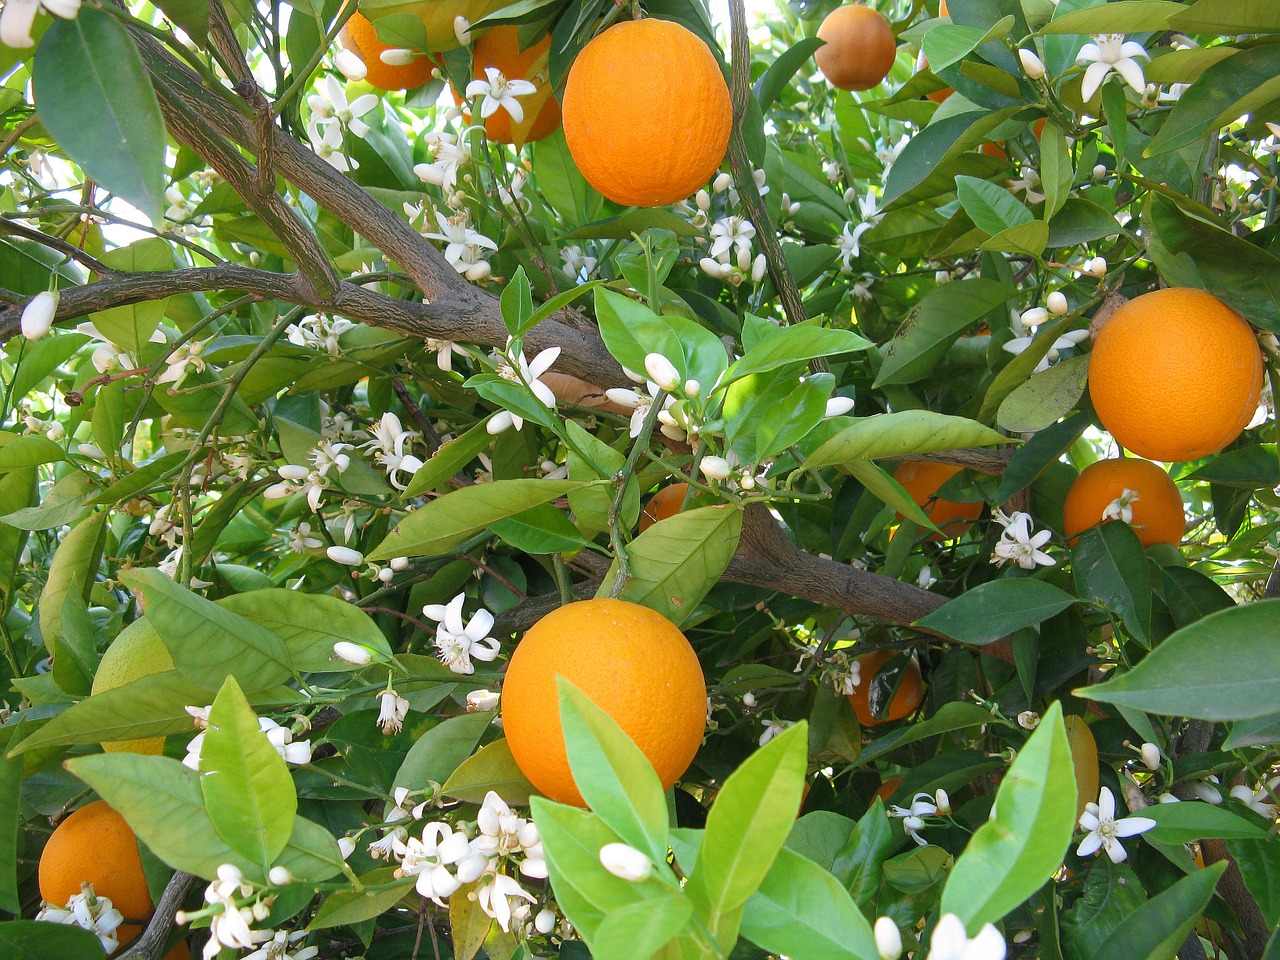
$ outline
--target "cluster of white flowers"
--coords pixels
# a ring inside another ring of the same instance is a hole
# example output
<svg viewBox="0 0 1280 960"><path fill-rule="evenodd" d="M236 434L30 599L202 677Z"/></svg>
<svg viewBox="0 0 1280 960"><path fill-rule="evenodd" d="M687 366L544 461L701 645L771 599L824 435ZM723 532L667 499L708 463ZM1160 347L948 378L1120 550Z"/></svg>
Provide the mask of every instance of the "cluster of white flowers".
<svg viewBox="0 0 1280 960"><path fill-rule="evenodd" d="M466 595L459 593L447 605L433 604L425 605L422 610L424 616L438 623L435 644L440 659L453 672L465 675L474 673L473 659L491 663L499 654L500 642L489 635L495 621L493 615L484 608L478 609L468 622L464 622L462 613Z"/></svg>
<svg viewBox="0 0 1280 960"><path fill-rule="evenodd" d="M687 438L688 419L677 420L677 411L673 410L682 393L701 394L700 385L691 380L682 383L674 365L664 356L654 353L646 356L646 371L650 380L629 374L634 379L645 384L646 393L628 388L613 388L606 390L605 395L612 402L632 410L628 434L633 438L639 435L659 393L665 393L657 423L659 431L670 439L682 441Z"/></svg>
<svg viewBox="0 0 1280 960"><path fill-rule="evenodd" d="M361 449L372 451L375 461L386 470L388 481L398 490L406 490L414 474L425 465L420 458L406 451L406 446L421 435L416 432L404 428L397 415L388 411L367 431L372 438L361 445Z"/></svg>
<svg viewBox="0 0 1280 960"><path fill-rule="evenodd" d="M925 817L941 816L945 817L950 815L951 809L948 795L945 790L938 789L935 794L919 793L915 794L909 807L890 805L887 815L891 818L902 818L905 833L917 844L923 846L928 842L919 833L926 825Z"/></svg>
<svg viewBox="0 0 1280 960"><path fill-rule="evenodd" d="M80 893L72 896L62 908L42 901L42 907L34 919L39 922L51 922L79 926L97 936L106 954L111 955L119 946L118 929L124 920L122 913L114 907L111 898L96 896L91 885L85 882Z"/></svg>
<svg viewBox="0 0 1280 960"><path fill-rule="evenodd" d="M1031 570L1038 565L1053 566L1057 561L1041 550L1051 537L1053 532L1046 530L1032 534L1032 519L1029 513L1018 511L1008 516L998 509L995 518L1004 528L1000 539L994 547L992 562L998 567L1007 562L1014 562L1024 569Z"/></svg>
<svg viewBox="0 0 1280 960"><path fill-rule="evenodd" d="M297 323L289 326L286 331L287 340L295 345L328 353L333 356L340 356L343 352L340 339L343 334L357 325L351 321L340 317L332 318L318 314L305 317Z"/></svg>
<svg viewBox="0 0 1280 960"><path fill-rule="evenodd" d="M841 272L845 274L853 273L852 260L860 256L860 247L861 237L881 220L883 215L878 211L876 194L869 188L867 193L858 200L859 222L855 225L852 220L845 223L841 236L836 239L836 246L840 254Z"/></svg>
<svg viewBox="0 0 1280 960"><path fill-rule="evenodd" d="M336 77L328 74L320 80L322 91L308 96L307 101L311 114L306 129L312 148L319 157L341 172L357 169L358 163L344 152L344 132L362 140L370 131L369 125L360 119L378 106L379 98L372 94L365 94L348 103L343 85Z"/></svg>
<svg viewBox="0 0 1280 960"><path fill-rule="evenodd" d="M497 248L496 242L473 228L470 224L470 213L464 210L449 216L437 210L435 216L441 232L426 232L423 236L445 244L444 256L457 272L473 282L483 281L491 275L491 267L487 259Z"/></svg>
<svg viewBox="0 0 1280 960"><path fill-rule="evenodd" d="M531 362L527 360L522 349L516 351L514 342L509 338L504 352L494 356L497 374L505 380L522 385L532 392L535 398L550 410L554 410L556 406L556 395L540 378L551 368L561 351L559 346L541 350ZM500 410L490 418L486 426L487 433L495 435L513 427L518 431L522 429L524 421L523 417L506 410Z"/></svg>
<svg viewBox="0 0 1280 960"><path fill-rule="evenodd" d="M294 740L294 731L267 717L258 717L259 731L265 734L269 743L286 762L295 765L304 765L311 762L312 752L311 740ZM193 770L200 771L202 749L208 725L211 706L199 707L188 705L185 709L200 732L189 742L183 764Z"/></svg>
<svg viewBox="0 0 1280 960"><path fill-rule="evenodd" d="M710 228L711 243L706 256L699 261L700 268L709 276L739 285L748 277L755 283L760 283L766 273L767 262L763 252L752 259L752 241L756 234L756 227L742 215L730 215L716 221Z"/></svg>
<svg viewBox="0 0 1280 960"><path fill-rule="evenodd" d="M963 922L956 914L948 913L939 919L932 932L929 951L925 960L1005 960L1007 946L1002 935L991 923L985 924L975 936L970 938ZM873 929L876 946L881 960L899 960L903 951L902 937L896 922L891 917L882 916L877 919Z"/></svg>

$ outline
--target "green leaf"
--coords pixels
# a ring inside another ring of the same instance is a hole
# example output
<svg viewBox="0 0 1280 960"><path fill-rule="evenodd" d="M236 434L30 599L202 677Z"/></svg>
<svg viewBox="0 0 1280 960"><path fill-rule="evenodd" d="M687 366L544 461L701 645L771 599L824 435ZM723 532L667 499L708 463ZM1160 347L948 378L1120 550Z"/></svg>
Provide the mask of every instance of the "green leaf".
<svg viewBox="0 0 1280 960"><path fill-rule="evenodd" d="M542 555L576 550L586 546L587 542L562 510L549 504L542 504L503 520L495 521L491 526L492 532L513 548L530 555Z"/></svg>
<svg viewBox="0 0 1280 960"><path fill-rule="evenodd" d="M122 814L142 842L168 865L211 881L222 863L232 863L249 878L263 884L267 878L260 865L241 856L220 837L206 811L198 774L171 758L122 753L82 756L66 761L66 768L97 791L108 804ZM298 816L286 848L276 861L304 883L322 882L341 870L341 860L336 841L328 831L311 821Z"/></svg>
<svg viewBox="0 0 1280 960"><path fill-rule="evenodd" d="M956 180L958 196L963 207L978 228L993 236L1008 228L1031 222L1035 219L1031 211L1004 188L988 181L968 176L957 176Z"/></svg>
<svg viewBox="0 0 1280 960"><path fill-rule="evenodd" d="M1149 634L1152 610L1152 590L1150 569L1140 541L1130 526L1123 523L1105 523L1082 532L1072 552L1072 569L1077 592L1081 599L1094 601L1119 615L1126 628L1143 646L1150 647Z"/></svg>
<svg viewBox="0 0 1280 960"><path fill-rule="evenodd" d="M835 378L829 373L809 374L801 377L794 365L747 376L731 383L725 394L723 410L725 433L735 454L746 464L758 463L777 454L808 436L825 417L827 403L835 385Z"/></svg>
<svg viewBox="0 0 1280 960"><path fill-rule="evenodd" d="M407 515L397 526L367 557L375 562L401 556L408 557L442 555L497 521L582 488L585 484L573 481L533 479L511 479L464 487L428 502Z"/></svg>
<svg viewBox="0 0 1280 960"><path fill-rule="evenodd" d="M668 815L664 791L651 763L617 723L564 677L556 677L559 707L569 765L583 798L594 813L626 843L644 853L656 864L665 860L668 847Z"/></svg>
<svg viewBox="0 0 1280 960"><path fill-rule="evenodd" d="M605 869L598 854L607 843L618 842L618 837L593 813L534 796L530 802L534 820L544 847L552 888L559 906L594 953L598 933L606 916L617 910L669 895L671 889L654 875L636 884L620 878ZM658 869L665 869L665 861Z"/></svg>
<svg viewBox="0 0 1280 960"><path fill-rule="evenodd" d="M1065 134L1057 122L1047 122L1040 138L1040 177L1045 196L1044 220L1049 221L1059 212L1070 195L1075 173L1070 150Z"/></svg>
<svg viewBox="0 0 1280 960"><path fill-rule="evenodd" d="M62 614L66 598L71 589L80 588L87 603L89 596L89 589L94 583L103 545L105 524L110 515L108 511L101 511L91 515L72 528L59 545L50 564L45 586L38 600L41 630L48 652L55 653L55 641L60 634Z"/></svg>
<svg viewBox="0 0 1280 960"><path fill-rule="evenodd" d="M1050 237L1050 226L1042 221L1035 220L1003 229L979 245L979 250L990 251L1019 253L1038 258L1048 245Z"/></svg>
<svg viewBox="0 0 1280 960"><path fill-rule="evenodd" d="M200 783L207 811L217 833L238 853L268 871L289 840L297 813L297 795L285 761L259 728L258 719L232 676L227 678L212 705L200 755Z"/></svg>
<svg viewBox="0 0 1280 960"><path fill-rule="evenodd" d="M922 43L922 49L932 71L936 73L958 62L985 43L1006 37L1016 21L1011 15L1001 19L988 30L951 23L943 23L928 31Z"/></svg>
<svg viewBox="0 0 1280 960"><path fill-rule="evenodd" d="M1173 633L1132 669L1106 682L1076 691L1079 696L1158 714L1217 721L1247 719L1270 715L1280 701L1280 644L1258 642L1259 638L1273 635L1280 615L1280 599L1269 599L1212 614Z"/></svg>
<svg viewBox="0 0 1280 960"><path fill-rule="evenodd" d="M1042 327L1039 333L1021 353L1013 357L997 374L988 387L977 416L978 420L986 422L994 418L1003 402L1016 388L1033 375L1035 368L1053 347L1058 338L1064 334L1069 327L1079 325L1080 321L1072 317L1064 317L1046 330Z"/></svg>
<svg viewBox="0 0 1280 960"><path fill-rule="evenodd" d="M1280 10L1266 0L1200 0L1170 17L1170 28L1195 33L1234 34L1269 33L1280 32Z"/></svg>
<svg viewBox="0 0 1280 960"><path fill-rule="evenodd" d="M678 370L682 380L695 379L708 388L718 380L728 367L728 359L723 345L715 334L693 321L680 316L656 314L643 304L601 286L595 292L595 306L601 335L610 353L626 368L639 375L645 372L645 356L655 352L667 358Z"/></svg>
<svg viewBox="0 0 1280 960"><path fill-rule="evenodd" d="M1235 601L1226 591L1211 579L1195 570L1179 567L1160 567L1162 594L1177 627L1183 627L1212 613L1235 606Z"/></svg>
<svg viewBox="0 0 1280 960"><path fill-rule="evenodd" d="M143 610L171 654L175 667L201 685L216 688L231 674L250 692L265 690L294 673L287 648L281 638L269 630L182 587L156 569L133 569L119 573L120 581L138 596Z"/></svg>
<svg viewBox="0 0 1280 960"><path fill-rule="evenodd" d="M768 68L755 83L754 90L762 112L767 112L798 71L804 68L809 58L826 42L817 37L808 37L798 41L780 55Z"/></svg>
<svg viewBox="0 0 1280 960"><path fill-rule="evenodd" d="M931 531L940 532L924 512L907 493L900 483L876 464L868 461L855 461L845 463L845 469L875 497L891 507L904 518Z"/></svg>
<svg viewBox="0 0 1280 960"><path fill-rule="evenodd" d="M0 924L0 953L9 960L49 960L52 956L61 960L103 960L105 953L98 937L89 931L70 924L58 924L20 919Z"/></svg>
<svg viewBox="0 0 1280 960"><path fill-rule="evenodd" d="M1222 62L1209 67L1178 101L1144 152L1145 156L1154 156L1190 145L1242 115L1268 103L1280 94L1280 51L1271 44L1242 51Z"/></svg>
<svg viewBox="0 0 1280 960"><path fill-rule="evenodd" d="M514 338L521 338L529 326L529 321L533 314L533 305L531 288L523 266L519 266L502 292L500 299L501 314L509 335Z"/></svg>
<svg viewBox="0 0 1280 960"><path fill-rule="evenodd" d="M1269 745L1280 743L1280 711L1256 718L1234 723L1222 749L1230 751L1249 746Z"/></svg>
<svg viewBox="0 0 1280 960"><path fill-rule="evenodd" d="M804 461L803 468L842 465L854 460L877 459L978 446L989 446L1008 442L1009 438L975 421L925 410L911 410L854 419L851 424L825 442Z"/></svg>
<svg viewBox="0 0 1280 960"><path fill-rule="evenodd" d="M15 915L21 914L21 900L19 890L18 859L18 845L20 834L20 805L24 763L22 759L15 757L10 758L0 755L0 909ZM5 744L11 743L16 724L0 740Z"/></svg>
<svg viewBox="0 0 1280 960"><path fill-rule="evenodd" d="M500 739L482 747L458 766L443 784L441 793L467 803L482 803L488 792L494 791L511 805L525 805L536 790L520 770L505 739Z"/></svg>
<svg viewBox="0 0 1280 960"><path fill-rule="evenodd" d="M875 739L864 747L857 760L859 767L888 754L902 746L945 733L990 724L991 716L987 710L975 704L962 701L952 701L942 705L935 714L927 719L901 727Z"/></svg>
<svg viewBox="0 0 1280 960"><path fill-rule="evenodd" d="M693 906L683 892L676 891L661 897L652 898L610 911L600 923L592 949L592 956L601 960L634 960L651 957L665 944L679 933L693 916Z"/></svg>
<svg viewBox="0 0 1280 960"><path fill-rule="evenodd" d="M1280 485L1280 460L1276 444L1259 444L1228 451L1214 457L1190 474L1187 479L1246 489L1274 488Z"/></svg>
<svg viewBox="0 0 1280 960"><path fill-rule="evenodd" d="M1000 485L991 499L993 503L1005 503L1016 493L1029 485L1050 465L1056 462L1071 446L1089 424L1089 415L1078 413L1059 423L1040 431L1015 451L1001 478Z"/></svg>
<svg viewBox="0 0 1280 960"><path fill-rule="evenodd" d="M685 889L713 937L723 946L735 943L742 907L760 887L786 840L800 806L807 756L808 725L800 721L753 754L726 779L707 818L705 838Z"/></svg>
<svg viewBox="0 0 1280 960"><path fill-rule="evenodd" d="M1141 33L1168 29L1170 17L1186 10L1183 4L1169 0L1112 0L1112 2L1065 14L1056 18L1042 29L1041 33L1054 34Z"/></svg>
<svg viewBox="0 0 1280 960"><path fill-rule="evenodd" d="M187 451L176 451L140 465L133 471L125 474L97 495L87 500L87 505L91 506L121 503L153 487L160 485L163 481L176 474L187 456Z"/></svg>
<svg viewBox="0 0 1280 960"><path fill-rule="evenodd" d="M464 761L474 753L495 715L490 712L476 712L452 717L431 728L418 739L405 757L395 777L394 786L418 790L430 782L444 784Z"/></svg>
<svg viewBox="0 0 1280 960"><path fill-rule="evenodd" d="M1265 840L1232 840L1227 843L1229 851L1239 867L1249 892L1257 902L1267 926L1274 929L1280 924L1280 847L1269 838Z"/></svg>
<svg viewBox="0 0 1280 960"><path fill-rule="evenodd" d="M1002 429L1016 433L1034 433L1045 429L1058 421L1076 407L1083 393L1087 378L1089 357L1085 355L1063 360L1016 387L1000 404L996 419Z"/></svg>
<svg viewBox="0 0 1280 960"><path fill-rule="evenodd" d="M370 616L353 603L328 594L310 594L288 589L266 588L229 596L217 601L218 606L266 628L283 641L294 669L300 672L342 672L358 668L333 655L333 645L340 640L354 642L375 651L378 659L390 659L392 652L385 636Z"/></svg>
<svg viewBox="0 0 1280 960"><path fill-rule="evenodd" d="M593 239L626 239L650 229L663 229L684 237L695 236L700 232L685 219L666 209L654 208L650 209L633 209L621 215L589 223L564 235L564 240Z"/></svg>
<svg viewBox="0 0 1280 960"><path fill-rule="evenodd" d="M1212 897L1217 883L1227 866L1226 862L1220 862L1186 876L1124 917L1094 954L1092 960L1173 960Z"/></svg>
<svg viewBox="0 0 1280 960"><path fill-rule="evenodd" d="M1266 839L1267 833L1262 828L1224 808L1201 802L1187 801L1179 803L1155 804L1141 811L1139 815L1155 820L1158 825L1142 835L1147 839L1168 844L1180 844L1195 843L1202 839Z"/></svg>
<svg viewBox="0 0 1280 960"><path fill-rule="evenodd" d="M975 279L944 285L930 290L911 310L886 348L885 357L873 386L912 383L927 377L961 333L976 323L989 312L1007 302L1016 292L1010 286L989 279Z"/></svg>
<svg viewBox="0 0 1280 960"><path fill-rule="evenodd" d="M0 449L0 471L6 471L66 460L66 455L62 447L42 435L18 436Z"/></svg>
<svg viewBox="0 0 1280 960"><path fill-rule="evenodd" d="M873 908L883 873L883 864L896 844L883 801L877 797L857 824L848 841L832 862L831 872L844 887L860 910L868 912Z"/></svg>
<svg viewBox="0 0 1280 960"><path fill-rule="evenodd" d="M58 19L47 29L33 61L32 78L41 121L55 140L88 176L133 204L158 224L163 206L165 156L167 137L156 96L135 44L122 23L103 11L89 8L73 19Z"/></svg>
<svg viewBox="0 0 1280 960"><path fill-rule="evenodd" d="M1066 609L1076 601L1074 597L1049 583L1025 577L1000 579L981 584L917 621L914 625L936 631L966 644L977 645L991 643L1020 629L1040 623Z"/></svg>
<svg viewBox="0 0 1280 960"><path fill-rule="evenodd" d="M882 206L887 206L903 197L906 201L920 199L955 190L954 177L957 172L984 172L992 169L992 159L966 155L974 148L987 141L992 130L1026 107L1022 103L994 111L978 110L952 116L931 123L911 139L891 167L886 182Z"/></svg>
<svg viewBox="0 0 1280 960"><path fill-rule="evenodd" d="M656 609L678 626L690 617L698 605L720 578L736 551L743 520L742 510L727 503L688 510L654 524L627 546L631 575L624 586L619 598ZM608 596L620 569L616 559L602 580L597 596Z"/></svg>
<svg viewBox="0 0 1280 960"><path fill-rule="evenodd" d="M441 445L419 470L415 472L408 486L401 496L404 501L416 498L446 482L491 445L495 439L487 432L487 418L457 437Z"/></svg>
<svg viewBox="0 0 1280 960"><path fill-rule="evenodd" d="M743 912L741 935L770 953L783 954L796 960L876 960L879 956L871 927L846 890L832 874L795 852L783 847L756 893L750 897Z"/></svg>
<svg viewBox="0 0 1280 960"><path fill-rule="evenodd" d="M323 903L306 929L314 930L353 925L378 917L395 907L403 897L412 890L416 882L416 877L410 876L400 880L395 880L396 867L384 867L359 877L363 889L346 888L335 891Z"/></svg>
<svg viewBox="0 0 1280 960"><path fill-rule="evenodd" d="M958 914L972 933L987 922L995 923L1034 894L1061 866L1076 823L1076 789L1073 767L1059 702L1054 702L1015 759L998 790L994 805L995 816L978 828L952 870L942 894L941 912Z"/></svg>
<svg viewBox="0 0 1280 960"><path fill-rule="evenodd" d="M872 343L853 331L825 328L817 318L798 324L775 328L746 351L742 357L731 365L716 390L725 389L733 382L749 375L765 372L794 363L821 357L830 357L845 353L866 350Z"/></svg>

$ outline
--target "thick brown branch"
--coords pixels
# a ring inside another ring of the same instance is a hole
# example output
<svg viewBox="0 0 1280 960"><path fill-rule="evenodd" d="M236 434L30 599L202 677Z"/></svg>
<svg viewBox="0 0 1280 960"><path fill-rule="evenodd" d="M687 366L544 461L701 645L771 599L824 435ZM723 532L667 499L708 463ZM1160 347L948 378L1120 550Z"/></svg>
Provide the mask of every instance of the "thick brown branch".
<svg viewBox="0 0 1280 960"><path fill-rule="evenodd" d="M1217 891L1228 904L1240 925L1250 960L1260 960L1265 955L1271 933L1256 901L1248 891L1238 865L1228 852L1225 841L1217 839L1204 839L1200 844L1205 866L1223 860L1229 865L1217 884Z"/></svg>
<svg viewBox="0 0 1280 960"><path fill-rule="evenodd" d="M164 948L174 924L174 917L189 893L198 883L198 877L179 871L174 873L167 884L161 899L146 928L130 948L120 955L118 960L158 960L165 952Z"/></svg>

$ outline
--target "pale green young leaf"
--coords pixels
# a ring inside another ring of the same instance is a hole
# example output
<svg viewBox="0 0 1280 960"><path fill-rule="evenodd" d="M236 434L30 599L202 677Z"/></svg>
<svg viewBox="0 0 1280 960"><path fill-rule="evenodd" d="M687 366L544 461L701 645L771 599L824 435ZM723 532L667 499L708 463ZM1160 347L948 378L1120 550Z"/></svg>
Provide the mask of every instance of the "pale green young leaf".
<svg viewBox="0 0 1280 960"><path fill-rule="evenodd" d="M413 888L416 878L410 875L398 881L394 876L396 867L383 867L359 877L363 889L348 888L336 890L326 898L307 927L311 930L325 929L356 924L378 917L390 910Z"/></svg>
<svg viewBox="0 0 1280 960"><path fill-rule="evenodd" d="M874 462L866 460L851 460L844 464L845 469L876 498L891 507L906 519L930 531L939 532L937 528L896 479Z"/></svg>
<svg viewBox="0 0 1280 960"><path fill-rule="evenodd" d="M1089 358L1085 355L1068 358L1033 376L1013 390L1000 404L996 419L1002 429L1016 433L1036 433L1052 425L1076 408L1083 393L1087 379Z"/></svg>
<svg viewBox="0 0 1280 960"><path fill-rule="evenodd" d="M55 652L54 641L60 635L63 606L70 589L81 589L84 600L88 600L87 588L93 583L102 549L105 525L110 516L110 511L99 511L87 517L69 531L59 544L50 565L44 588L40 594L38 602L41 629L46 647L51 654Z"/></svg>
<svg viewBox="0 0 1280 960"><path fill-rule="evenodd" d="M1060 703L1055 702L1045 713L1043 719L1011 765L996 795L993 818L978 828L952 870L942 895L941 912L958 914L972 934L984 924L996 922L1035 893L1061 865L1076 823L1076 784Z"/></svg>
<svg viewBox="0 0 1280 960"><path fill-rule="evenodd" d="M297 795L286 763L259 728L258 717L249 705L233 676L228 677L214 700L201 749L200 782L207 811L216 831L232 848L268 871L292 834L297 809Z"/></svg>
<svg viewBox="0 0 1280 960"><path fill-rule="evenodd" d="M873 344L857 333L822 326L820 320L815 319L798 324L780 327L770 327L771 331L729 367L717 390L723 389L733 382L751 374L761 373L794 363L868 349Z"/></svg>
<svg viewBox="0 0 1280 960"><path fill-rule="evenodd" d="M219 606L268 629L283 641L294 669L300 672L340 672L358 669L353 665L334 656L333 645L340 641L354 642L374 651L380 659L390 659L391 649L385 636L371 617L355 604L328 594L313 594L281 588L267 588L229 596L216 601Z"/></svg>
<svg viewBox="0 0 1280 960"><path fill-rule="evenodd" d="M612 910L601 921L592 949L592 956L598 960L643 960L652 956L685 928L693 913L692 905L683 892L675 891L662 896L649 899Z"/></svg>
<svg viewBox="0 0 1280 960"><path fill-rule="evenodd" d="M626 843L646 854L655 863L665 861L668 847L668 815L664 792L651 763L615 721L565 678L557 677L560 714L569 764L578 788L590 809Z"/></svg>
<svg viewBox="0 0 1280 960"><path fill-rule="evenodd" d="M804 468L846 464L853 460L868 460L977 446L988 446L1008 442L1009 438L975 421L925 410L910 410L854 419L850 425L825 442L806 459Z"/></svg>
<svg viewBox="0 0 1280 960"><path fill-rule="evenodd" d="M511 805L525 805L536 790L520 770L505 739L499 739L482 747L458 766L443 784L441 792L448 797L470 803L482 803L488 792L493 791Z"/></svg>

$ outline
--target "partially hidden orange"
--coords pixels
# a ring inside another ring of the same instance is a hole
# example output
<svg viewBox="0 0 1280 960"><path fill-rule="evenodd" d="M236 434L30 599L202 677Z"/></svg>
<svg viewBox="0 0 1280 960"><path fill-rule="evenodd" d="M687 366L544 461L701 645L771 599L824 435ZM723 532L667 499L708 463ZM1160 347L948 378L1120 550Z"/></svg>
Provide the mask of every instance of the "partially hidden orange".
<svg viewBox="0 0 1280 960"><path fill-rule="evenodd" d="M913 500L942 532L931 534L929 540L953 539L964 533L981 513L982 506L980 502L964 503L945 500L936 498L936 491L962 469L956 465L919 461L906 461L899 466L894 476Z"/></svg>
<svg viewBox="0 0 1280 960"><path fill-rule="evenodd" d="M340 32L340 38L346 48L361 58L367 71L365 79L371 86L384 90L412 89L423 85L432 79L432 73L437 64L428 56L418 56L406 65L395 66L384 63L381 58L381 53L394 48L378 39L375 25L360 13L354 13Z"/></svg>
<svg viewBox="0 0 1280 960"><path fill-rule="evenodd" d="M488 140L517 145L542 139L560 127L562 118L559 102L551 90L548 63L551 40L550 34L521 51L519 44L519 27L512 25L502 25L486 31L475 42L473 50L474 79L487 79L486 68L497 69L506 80L526 80L534 84L537 91L519 99L523 113L521 122L515 123L507 109L501 108L484 121L485 131Z"/></svg>
<svg viewBox="0 0 1280 960"><path fill-rule="evenodd" d="M920 704L923 694L923 682L919 665L913 657L908 658L897 687L888 701L884 701L884 684L875 682L877 677L898 652L891 650L880 650L858 657L860 681L849 699L859 722L865 727L901 719L913 712Z"/></svg>
<svg viewBox="0 0 1280 960"><path fill-rule="evenodd" d="M672 622L652 609L617 599L601 598L567 604L546 615L525 633L510 660L501 691L503 729L512 755L522 772L541 793L557 801L582 806L584 802L569 767L558 708L557 677L564 677L616 721L652 763L664 788L671 786L688 768L700 746L705 728L707 707L705 679L696 655L683 633Z"/></svg>
<svg viewBox="0 0 1280 960"><path fill-rule="evenodd" d="M728 88L717 59L703 40L680 24L654 18L616 23L590 41L575 58L567 77L562 105L565 139L577 167L592 186L611 201L628 206L657 207L686 199L711 178L726 155L733 118Z"/></svg>
<svg viewBox="0 0 1280 960"><path fill-rule="evenodd" d="M668 485L660 489L647 501L639 520L638 529L641 534L656 522L674 516L680 509L689 490L689 484L681 482Z"/></svg>
<svg viewBox="0 0 1280 960"><path fill-rule="evenodd" d="M1089 361L1089 393L1102 426L1125 448L1145 458L1167 462L1194 460L1220 451L1239 436L1256 411L1264 377L1263 358L1254 330L1244 318L1212 294L1193 288L1177 287L1152 291L1125 303L1108 318L1095 339Z"/></svg>
<svg viewBox="0 0 1280 960"><path fill-rule="evenodd" d="M1149 461L1133 458L1100 460L1081 472L1069 489L1064 504L1064 534L1070 544L1084 530L1114 518L1105 515L1114 502L1118 507L1132 512L1131 525L1145 548L1157 543L1181 544L1186 525L1183 502L1177 488L1164 469Z"/></svg>

